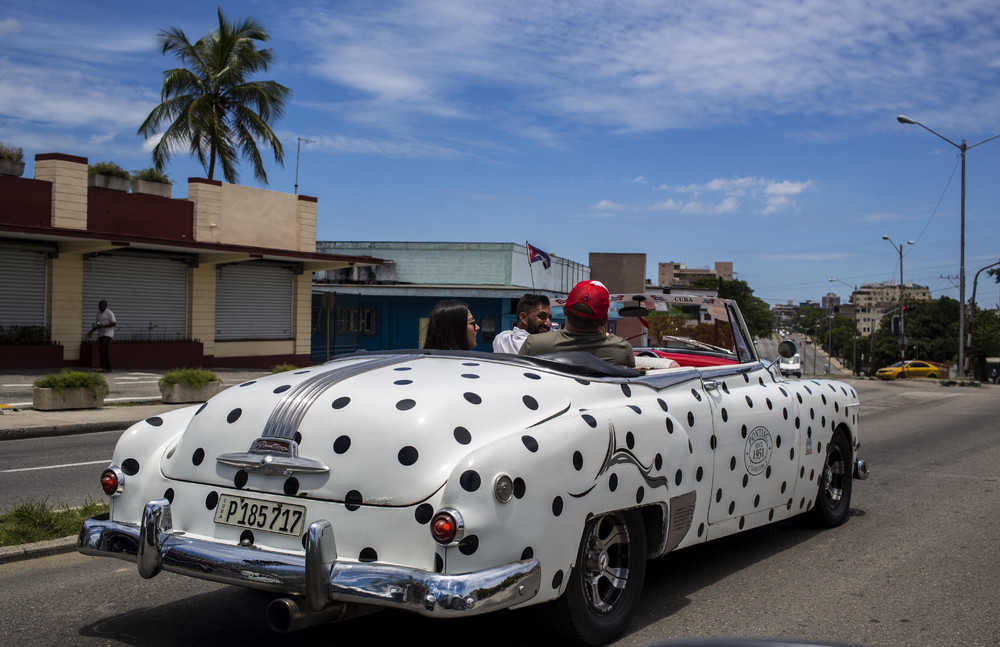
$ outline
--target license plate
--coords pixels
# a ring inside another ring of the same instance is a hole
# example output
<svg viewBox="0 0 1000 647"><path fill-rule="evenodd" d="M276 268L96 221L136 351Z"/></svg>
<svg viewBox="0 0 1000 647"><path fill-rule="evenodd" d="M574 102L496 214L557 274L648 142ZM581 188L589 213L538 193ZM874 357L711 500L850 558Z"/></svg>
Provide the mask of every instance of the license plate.
<svg viewBox="0 0 1000 647"><path fill-rule="evenodd" d="M255 529L282 534L297 536L301 534L306 514L306 506L284 503L278 503L254 498L221 494L214 518L215 523L233 526Z"/></svg>

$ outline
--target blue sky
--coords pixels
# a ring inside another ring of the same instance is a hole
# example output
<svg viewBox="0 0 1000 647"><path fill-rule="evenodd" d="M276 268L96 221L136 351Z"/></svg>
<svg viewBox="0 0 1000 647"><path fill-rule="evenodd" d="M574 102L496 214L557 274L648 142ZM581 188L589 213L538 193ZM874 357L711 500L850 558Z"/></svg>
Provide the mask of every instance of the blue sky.
<svg viewBox="0 0 1000 647"><path fill-rule="evenodd" d="M1000 133L1000 3L983 0L842 1L546 2L541 0L473 2L455 0L306 2L221 1L227 17L256 16L270 30L276 62L264 76L292 88L285 117L274 126L285 147L284 168L265 156L270 189L294 192L298 138L304 138L298 165L299 193L319 198L319 240L477 241L531 243L551 253L586 264L589 252L645 252L653 281L658 261L710 268L716 260L733 261L736 274L767 302L818 300L830 290L847 299L851 284L899 280L899 255L881 236L917 243L904 249L904 278L931 287L932 295L958 298L960 177L959 150L917 126L896 123L901 112L952 140L972 144ZM6 0L0 7L0 138L25 148L30 178L34 153L58 152L117 162L129 170L150 166L150 147L135 131L158 100L162 73L177 61L158 52L156 32L177 25L194 41L216 24L215 4L182 0L168 3ZM1000 255L1000 139L967 153L966 259L967 299L975 272ZM194 159L178 152L165 170L177 183L174 197L186 194L186 177L206 175ZM981 306L996 307L999 287L982 275L978 295ZM255 187L251 170L243 165L240 182Z"/></svg>

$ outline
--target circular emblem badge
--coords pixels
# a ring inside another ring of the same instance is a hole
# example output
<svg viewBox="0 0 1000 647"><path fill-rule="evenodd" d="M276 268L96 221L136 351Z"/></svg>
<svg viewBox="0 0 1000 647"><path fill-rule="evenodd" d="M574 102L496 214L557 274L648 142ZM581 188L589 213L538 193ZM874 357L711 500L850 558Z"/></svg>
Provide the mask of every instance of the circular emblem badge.
<svg viewBox="0 0 1000 647"><path fill-rule="evenodd" d="M747 437L745 448L745 463L747 471L751 475L757 475L764 471L769 463L772 453L772 440L769 432L765 427L759 426L751 430Z"/></svg>

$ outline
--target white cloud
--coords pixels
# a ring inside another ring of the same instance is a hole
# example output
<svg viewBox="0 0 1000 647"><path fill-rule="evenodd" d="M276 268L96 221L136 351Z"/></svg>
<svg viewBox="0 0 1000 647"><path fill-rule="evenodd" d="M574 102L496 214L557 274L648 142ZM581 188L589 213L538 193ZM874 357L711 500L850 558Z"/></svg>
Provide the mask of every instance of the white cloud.
<svg viewBox="0 0 1000 647"><path fill-rule="evenodd" d="M626 208L624 205L607 200L602 200L595 204L591 208L593 209L607 211L618 211L622 210Z"/></svg>
<svg viewBox="0 0 1000 647"><path fill-rule="evenodd" d="M697 183L674 187L662 184L657 187L658 191L670 192L682 195L707 196L721 194L721 200L714 202L695 200L684 203L679 209L684 213L710 214L718 215L736 212L740 207L740 198L745 199L753 205L750 209L763 214L772 214L797 208L799 203L792 199L814 186L812 181L771 180L750 176L729 178L716 178L704 183ZM676 210L681 202L671 198L650 208L659 210Z"/></svg>
<svg viewBox="0 0 1000 647"><path fill-rule="evenodd" d="M656 203L650 207L650 210L661 211L678 211L682 209L684 205L680 202L671 198L667 200Z"/></svg>
<svg viewBox="0 0 1000 647"><path fill-rule="evenodd" d="M634 183L641 184L649 184L644 176L641 175L636 177L633 181Z"/></svg>
<svg viewBox="0 0 1000 647"><path fill-rule="evenodd" d="M0 35L14 34L20 31L21 27L20 22L15 19L9 18L11 19L0 20Z"/></svg>

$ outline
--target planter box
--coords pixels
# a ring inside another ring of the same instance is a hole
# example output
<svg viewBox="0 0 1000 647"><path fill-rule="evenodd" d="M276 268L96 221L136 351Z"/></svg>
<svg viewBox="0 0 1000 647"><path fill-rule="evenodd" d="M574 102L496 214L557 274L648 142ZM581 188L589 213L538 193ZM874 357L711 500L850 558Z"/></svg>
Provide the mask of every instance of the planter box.
<svg viewBox="0 0 1000 647"><path fill-rule="evenodd" d="M0 345L0 369L63 368L63 346L56 344L48 344L44 345Z"/></svg>
<svg viewBox="0 0 1000 647"><path fill-rule="evenodd" d="M184 384L176 384L165 386L160 388L163 403L171 404L178 403L192 403L203 402L209 399L223 390L224 386L221 382L211 382L202 387L197 388Z"/></svg>
<svg viewBox="0 0 1000 647"><path fill-rule="evenodd" d="M132 185L132 192L137 193L153 195L166 198L170 198L172 193L172 185L159 182L155 182L144 180L135 180Z"/></svg>
<svg viewBox="0 0 1000 647"><path fill-rule="evenodd" d="M90 388L67 388L59 392L54 389L33 387L33 409L43 411L74 409L100 408L104 406L104 394L96 395Z"/></svg>
<svg viewBox="0 0 1000 647"><path fill-rule="evenodd" d="M9 175L19 177L23 174L25 163L23 162L15 162L8 160L0 159L0 175Z"/></svg>
<svg viewBox="0 0 1000 647"><path fill-rule="evenodd" d="M101 174L88 175L88 187L94 187L110 189L125 192L129 190L130 183L129 179L109 176Z"/></svg>

